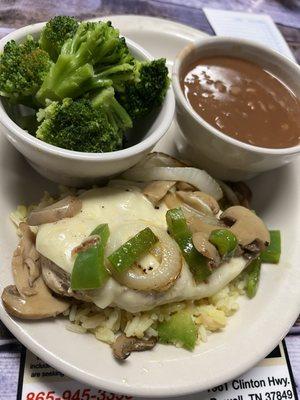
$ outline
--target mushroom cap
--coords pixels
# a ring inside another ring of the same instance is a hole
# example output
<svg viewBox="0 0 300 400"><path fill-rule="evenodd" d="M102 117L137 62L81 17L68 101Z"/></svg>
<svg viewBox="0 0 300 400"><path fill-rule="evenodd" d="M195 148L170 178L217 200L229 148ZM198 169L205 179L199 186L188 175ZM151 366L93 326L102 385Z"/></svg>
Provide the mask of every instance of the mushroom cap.
<svg viewBox="0 0 300 400"><path fill-rule="evenodd" d="M40 265L39 254L35 247L35 234L31 230L29 226L25 223L21 223L19 226L22 234L22 237L20 241L16 250L14 251L12 259L12 268L14 279L17 289L19 293L27 296L36 294L35 284L35 280L40 276Z"/></svg>
<svg viewBox="0 0 300 400"><path fill-rule="evenodd" d="M77 214L81 210L82 206L82 201L78 197L72 196L68 196L63 199L56 202L47 207L40 209L33 210L30 214L27 219L27 223L31 226L41 225L42 224L55 222L64 218L70 218Z"/></svg>
<svg viewBox="0 0 300 400"><path fill-rule="evenodd" d="M252 211L242 206L232 206L227 209L221 214L220 219L230 226L229 230L230 229L234 234L237 238L240 245L244 247L254 242L258 242L262 251L270 242L270 235L268 230L266 226L262 220Z"/></svg>
<svg viewBox="0 0 300 400"><path fill-rule="evenodd" d="M70 274L45 257L41 255L41 264L42 274L44 281L49 288L54 292L62 296L73 297L79 300L88 302L92 302L92 298L89 296L88 291L72 291L70 287L71 287L71 278Z"/></svg>
<svg viewBox="0 0 300 400"><path fill-rule="evenodd" d="M15 285L11 285L4 288L2 295L2 301L6 310L9 314L22 319L30 319L37 320L56 316L66 311L69 307L70 303L58 298L53 297L50 291L44 283L42 278L40 276L36 282L36 288L37 294L29 296L24 296L19 293Z"/></svg>
<svg viewBox="0 0 300 400"><path fill-rule="evenodd" d="M155 338L145 339L139 339L135 337L126 337L123 333L117 337L115 342L111 345L113 352L114 356L119 360L124 360L134 351L143 351L150 350L156 345L157 341Z"/></svg>
<svg viewBox="0 0 300 400"><path fill-rule="evenodd" d="M144 188L143 193L149 200L153 205L157 205L163 199L170 189L174 186L176 182L174 181L152 181Z"/></svg>
<svg viewBox="0 0 300 400"><path fill-rule="evenodd" d="M176 189L179 191L196 191L197 189L192 185L182 181L177 181L176 184Z"/></svg>
<svg viewBox="0 0 300 400"><path fill-rule="evenodd" d="M176 194L183 202L196 210L206 214L218 214L219 210L220 210L218 202L210 195L206 193L199 191L177 191Z"/></svg>
<svg viewBox="0 0 300 400"><path fill-rule="evenodd" d="M221 262L221 258L217 249L212 243L210 243L208 239L209 235L203 232L197 232L193 234L192 239L194 245L198 252L199 252L205 257L211 260L212 261L214 266L218 266Z"/></svg>

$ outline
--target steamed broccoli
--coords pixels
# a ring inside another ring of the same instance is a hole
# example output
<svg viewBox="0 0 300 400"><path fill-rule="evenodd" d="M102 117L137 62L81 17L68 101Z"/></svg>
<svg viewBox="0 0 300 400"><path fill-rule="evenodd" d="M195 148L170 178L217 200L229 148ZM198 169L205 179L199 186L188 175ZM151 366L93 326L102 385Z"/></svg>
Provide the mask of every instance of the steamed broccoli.
<svg viewBox="0 0 300 400"><path fill-rule="evenodd" d="M168 77L168 70L166 66L166 59L160 59L149 62L142 62L135 60L135 77L133 81L124 82L124 90L118 93L118 99L133 120L147 115L155 108L161 105L164 99L169 86L170 81Z"/></svg>
<svg viewBox="0 0 300 400"><path fill-rule="evenodd" d="M38 44L32 37L28 36L24 42L19 44L12 40L6 43L4 50L0 57L0 95L7 97L14 103L18 103L27 105L33 107L35 106L34 96L40 87L51 66L52 63L47 52L39 48Z"/></svg>
<svg viewBox="0 0 300 400"><path fill-rule="evenodd" d="M6 44L3 53L0 57L0 95L7 97L11 108L16 111L15 104L24 104L34 108L43 105L37 115L39 124L36 128L32 121L32 115L14 119L25 129L36 130L36 137L55 146L77 151L92 152L106 152L122 149L124 132L132 127L134 121L151 113L153 109L161 105L169 86L168 70L164 59L147 62L138 60L131 54L124 38L119 36L119 31L112 26L110 22L78 22L74 17L58 16L50 20L42 30L39 41L29 37L21 44L11 41Z"/></svg>
<svg viewBox="0 0 300 400"><path fill-rule="evenodd" d="M45 109L41 109L38 113L38 120L42 121L36 133L36 137L50 144L67 149L78 151L91 152L106 152L118 150L122 148L123 136L124 129L131 126L131 121L125 110L117 101L114 96L114 92L112 88L108 88L101 91L90 99L86 98L74 100L69 98L60 103L55 101L49 104Z"/></svg>
<svg viewBox="0 0 300 400"><path fill-rule="evenodd" d="M56 16L48 21L42 31L40 36L39 43L40 47L48 53L53 61L56 61L61 51L62 46L67 39L73 37L78 28L79 24L75 18L67 16Z"/></svg>
<svg viewBox="0 0 300 400"><path fill-rule="evenodd" d="M114 87L115 90L121 92L125 90L125 84L129 81L133 81L135 77L134 72L134 65L127 63L122 63L124 64L119 64L108 67L98 74L92 79L95 83L97 80L106 81L110 81L110 85Z"/></svg>
<svg viewBox="0 0 300 400"><path fill-rule="evenodd" d="M67 97L76 98L81 96L88 90L98 84L101 87L105 86L100 78L95 80L94 68L97 73L108 66L131 59L124 38L119 38L119 31L113 28L110 22L85 22L80 24L74 36L66 41L56 62L51 68L42 85L37 94L37 99L41 104L45 104L45 99L56 100L61 100Z"/></svg>
<svg viewBox="0 0 300 400"><path fill-rule="evenodd" d="M113 88L109 87L101 91L95 96L91 100L92 104L95 109L101 109L105 112L109 122L116 130L123 132L132 127L132 121L130 117L126 111L115 98L115 93Z"/></svg>

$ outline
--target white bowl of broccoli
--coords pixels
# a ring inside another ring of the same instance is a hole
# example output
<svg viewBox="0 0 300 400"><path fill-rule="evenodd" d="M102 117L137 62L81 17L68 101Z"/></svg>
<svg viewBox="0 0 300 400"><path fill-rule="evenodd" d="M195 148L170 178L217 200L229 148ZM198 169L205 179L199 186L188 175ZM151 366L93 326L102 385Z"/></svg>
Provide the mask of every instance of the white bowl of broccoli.
<svg viewBox="0 0 300 400"><path fill-rule="evenodd" d="M0 40L0 120L3 132L11 143L25 156L34 169L49 179L66 185L79 186L94 183L122 172L140 161L155 145L167 131L173 119L175 108L174 96L170 84L164 59L154 60L148 52L137 44L120 36L119 31L108 22L79 22L70 17L56 17L47 23L33 24L17 30Z"/></svg>

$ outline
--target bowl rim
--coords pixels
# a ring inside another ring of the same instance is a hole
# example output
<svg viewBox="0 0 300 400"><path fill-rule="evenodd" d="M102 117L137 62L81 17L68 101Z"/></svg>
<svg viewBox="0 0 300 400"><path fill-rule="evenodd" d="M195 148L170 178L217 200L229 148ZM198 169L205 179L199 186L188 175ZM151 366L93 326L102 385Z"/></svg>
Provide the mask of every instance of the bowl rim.
<svg viewBox="0 0 300 400"><path fill-rule="evenodd" d="M65 149L49 144L38 139L30 134L25 130L18 126L8 115L5 110L1 98L0 101L0 122L16 139L24 142L28 145L40 151L64 158L76 160L83 160L92 162L102 160L111 161L129 158L133 156L147 151L159 141L167 131L173 120L175 109L175 98L172 85L170 85L160 111L164 108L166 108L162 114L161 118L161 122L157 128L147 137L131 147L111 152L98 153L82 152ZM20 40L24 38L28 35L33 35L39 32L47 22L39 22L41 23L32 24L13 31L0 40L0 49L2 50L5 44L11 40ZM127 43L129 47L135 50L142 55L145 59L150 61L154 59L152 55L140 45L130 39L125 37ZM101 20L100 18L87 19L90 21Z"/></svg>
<svg viewBox="0 0 300 400"><path fill-rule="evenodd" d="M208 45L216 43L221 46L226 43L234 45L243 46L264 52L270 57L275 58L299 75L300 80L300 66L295 62L291 60L277 51L269 48L261 44L251 40L232 37L209 37L196 40L195 42L184 47L177 55L174 62L172 73L172 80L176 101L178 101L188 114L200 125L204 126L209 133L225 142L253 153L258 153L264 155L286 155L300 153L300 143L296 146L284 148L265 148L245 143L231 137L220 131L211 125L198 114L189 103L182 91L179 78L180 76L180 69L182 64L188 55Z"/></svg>

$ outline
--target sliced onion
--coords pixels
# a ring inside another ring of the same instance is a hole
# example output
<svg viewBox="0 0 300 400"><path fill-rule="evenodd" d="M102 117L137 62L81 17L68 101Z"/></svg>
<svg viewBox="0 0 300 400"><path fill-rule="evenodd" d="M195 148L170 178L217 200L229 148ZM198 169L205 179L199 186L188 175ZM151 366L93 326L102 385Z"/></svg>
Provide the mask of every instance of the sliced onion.
<svg viewBox="0 0 300 400"><path fill-rule="evenodd" d="M112 187L122 187L126 188L131 187L143 189L144 188L146 184L141 182L133 181L125 179L111 179L107 184L107 186Z"/></svg>
<svg viewBox="0 0 300 400"><path fill-rule="evenodd" d="M185 167L188 165L187 164L171 156L161 152L153 152L148 154L144 160L137 164L140 167L146 168L159 167L165 166L172 167Z"/></svg>
<svg viewBox="0 0 300 400"><path fill-rule="evenodd" d="M141 260L141 263L144 267L136 265L133 266L123 273L119 273L110 268L110 271L116 280L123 285L135 290L144 291L164 291L174 284L180 273L182 266L182 259L178 247L165 230L162 229L155 226L149 226L150 228L159 239L157 246L159 246L159 250L154 257L155 252L151 252L152 257L156 260L154 264L152 263L151 268L147 268L145 261ZM113 247L107 250L111 253L113 251L119 246L120 238L123 237L122 231L126 232L126 237L130 231L132 236L147 226L146 224L137 222L132 222L134 223L121 225L116 233L117 237L112 233L109 244Z"/></svg>
<svg viewBox="0 0 300 400"><path fill-rule="evenodd" d="M63 199L47 207L41 209L37 209L31 212L27 220L28 225L33 226L49 223L55 222L64 218L70 218L77 214L81 210L82 206L82 201L78 197L72 196L68 196Z"/></svg>
<svg viewBox="0 0 300 400"><path fill-rule="evenodd" d="M191 167L161 167L143 168L135 166L121 175L126 179L141 181L166 180L171 181L171 180L180 181L186 182L194 186L199 190L211 195L217 200L220 200L223 196L222 190L219 185L206 171Z"/></svg>
<svg viewBox="0 0 300 400"><path fill-rule="evenodd" d="M218 182L220 186L226 197L232 205L239 205L240 203L240 202L237 196L230 186L220 180L218 180Z"/></svg>

